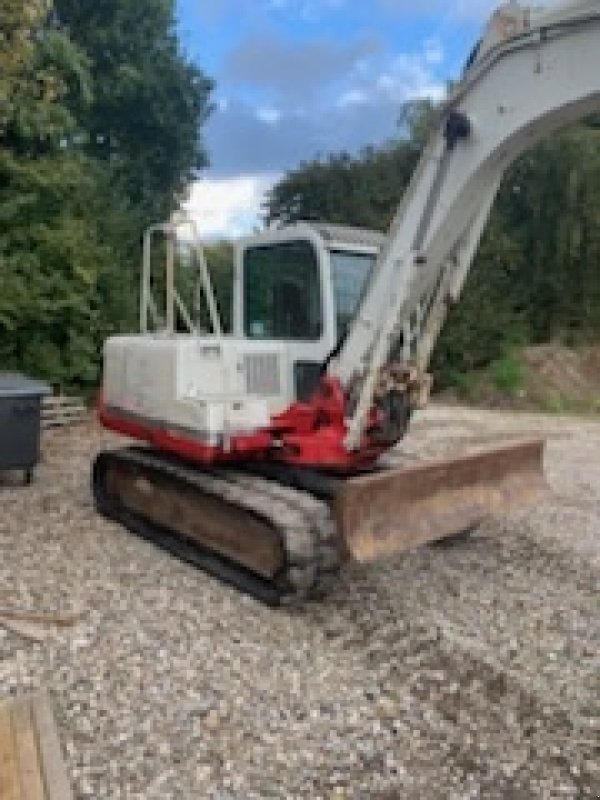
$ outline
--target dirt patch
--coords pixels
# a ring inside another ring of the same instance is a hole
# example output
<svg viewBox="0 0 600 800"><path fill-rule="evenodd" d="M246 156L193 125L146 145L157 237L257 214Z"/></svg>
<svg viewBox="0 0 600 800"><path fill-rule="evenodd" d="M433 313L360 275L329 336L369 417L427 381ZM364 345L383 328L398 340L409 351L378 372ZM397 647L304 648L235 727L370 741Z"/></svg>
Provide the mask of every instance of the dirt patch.
<svg viewBox="0 0 600 800"><path fill-rule="evenodd" d="M600 400L600 346L591 346L576 350L555 344L547 344L526 348L521 352L522 361L528 372L529 382L537 384L546 391L552 391L581 403L595 393Z"/></svg>
<svg viewBox="0 0 600 800"><path fill-rule="evenodd" d="M556 342L526 347L494 362L485 370L464 376L460 388L441 393L437 398L446 402L468 402L485 408L512 410L540 410L556 412L571 411L596 414L600 412L600 345L590 345L572 349Z"/></svg>

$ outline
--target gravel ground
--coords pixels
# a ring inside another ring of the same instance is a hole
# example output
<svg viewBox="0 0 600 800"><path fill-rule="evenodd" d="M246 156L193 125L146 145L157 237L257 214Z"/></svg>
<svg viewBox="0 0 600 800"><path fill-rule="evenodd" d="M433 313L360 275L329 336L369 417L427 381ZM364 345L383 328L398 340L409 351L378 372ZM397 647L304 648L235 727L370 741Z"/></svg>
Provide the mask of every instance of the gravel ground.
<svg viewBox="0 0 600 800"><path fill-rule="evenodd" d="M502 522L486 523L468 540L450 547L425 547L380 566L345 568L331 595L294 612L268 610L94 515L88 484L92 452L113 440L92 424L46 435L35 486L24 490L4 478L0 486L0 606L84 608L82 620L37 644L0 627L0 696L44 685L50 690L77 797L154 800L212 798L402 798L599 798L600 651L600 423L591 420L434 407L418 417L402 447L403 456L439 454L537 432L549 437L545 467L554 494L533 510L508 513Z"/></svg>

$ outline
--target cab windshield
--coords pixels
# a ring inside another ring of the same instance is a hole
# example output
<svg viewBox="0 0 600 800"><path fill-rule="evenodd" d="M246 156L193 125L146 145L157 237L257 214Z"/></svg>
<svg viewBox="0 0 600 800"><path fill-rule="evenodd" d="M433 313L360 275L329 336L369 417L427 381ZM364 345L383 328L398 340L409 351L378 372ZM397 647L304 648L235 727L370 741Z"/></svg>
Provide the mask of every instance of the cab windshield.
<svg viewBox="0 0 600 800"><path fill-rule="evenodd" d="M300 240L248 248L244 256L244 321L246 337L253 338L315 340L320 338L323 327L319 266L316 253L310 242Z"/></svg>

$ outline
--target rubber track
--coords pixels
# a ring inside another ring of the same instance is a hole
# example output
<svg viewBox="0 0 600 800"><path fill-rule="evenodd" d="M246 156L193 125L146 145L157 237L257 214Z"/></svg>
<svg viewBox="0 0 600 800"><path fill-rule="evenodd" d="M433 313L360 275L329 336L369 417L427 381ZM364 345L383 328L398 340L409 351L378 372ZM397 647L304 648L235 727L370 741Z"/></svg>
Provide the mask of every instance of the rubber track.
<svg viewBox="0 0 600 800"><path fill-rule="evenodd" d="M307 492L281 485L274 481L232 470L206 471L150 449L131 447L99 454L93 466L93 491L97 509L100 513L185 560L271 606L299 603L324 590L339 567L340 556L334 522L327 504ZM271 525L280 535L286 557L285 567L273 582L265 578L178 533L176 529L167 529L150 521L114 502L106 491L106 475L111 465L126 463L150 481L163 479L200 490L254 515Z"/></svg>

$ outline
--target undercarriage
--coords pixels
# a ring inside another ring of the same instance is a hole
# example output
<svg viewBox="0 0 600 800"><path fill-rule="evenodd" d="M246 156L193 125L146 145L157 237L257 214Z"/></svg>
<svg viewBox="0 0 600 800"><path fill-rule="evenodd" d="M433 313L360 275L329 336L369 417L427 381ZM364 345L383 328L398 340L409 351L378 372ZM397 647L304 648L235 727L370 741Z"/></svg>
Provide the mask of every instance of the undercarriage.
<svg viewBox="0 0 600 800"><path fill-rule="evenodd" d="M100 453L92 470L94 497L99 512L172 553L271 606L298 603L324 592L345 560L364 562L385 558L424 543L455 536L478 525L486 517L535 500L545 488L542 470L543 442L530 441L459 458L392 469L373 470L349 479L272 462L247 463L243 469L210 469L149 448L131 447Z"/></svg>
<svg viewBox="0 0 600 800"><path fill-rule="evenodd" d="M99 454L94 466L93 487L97 508L102 514L186 560L271 606L303 600L325 584L328 577L336 572L341 560L336 530L328 505L308 492L281 485L262 477L234 470L206 471L153 450L133 447Z"/></svg>

